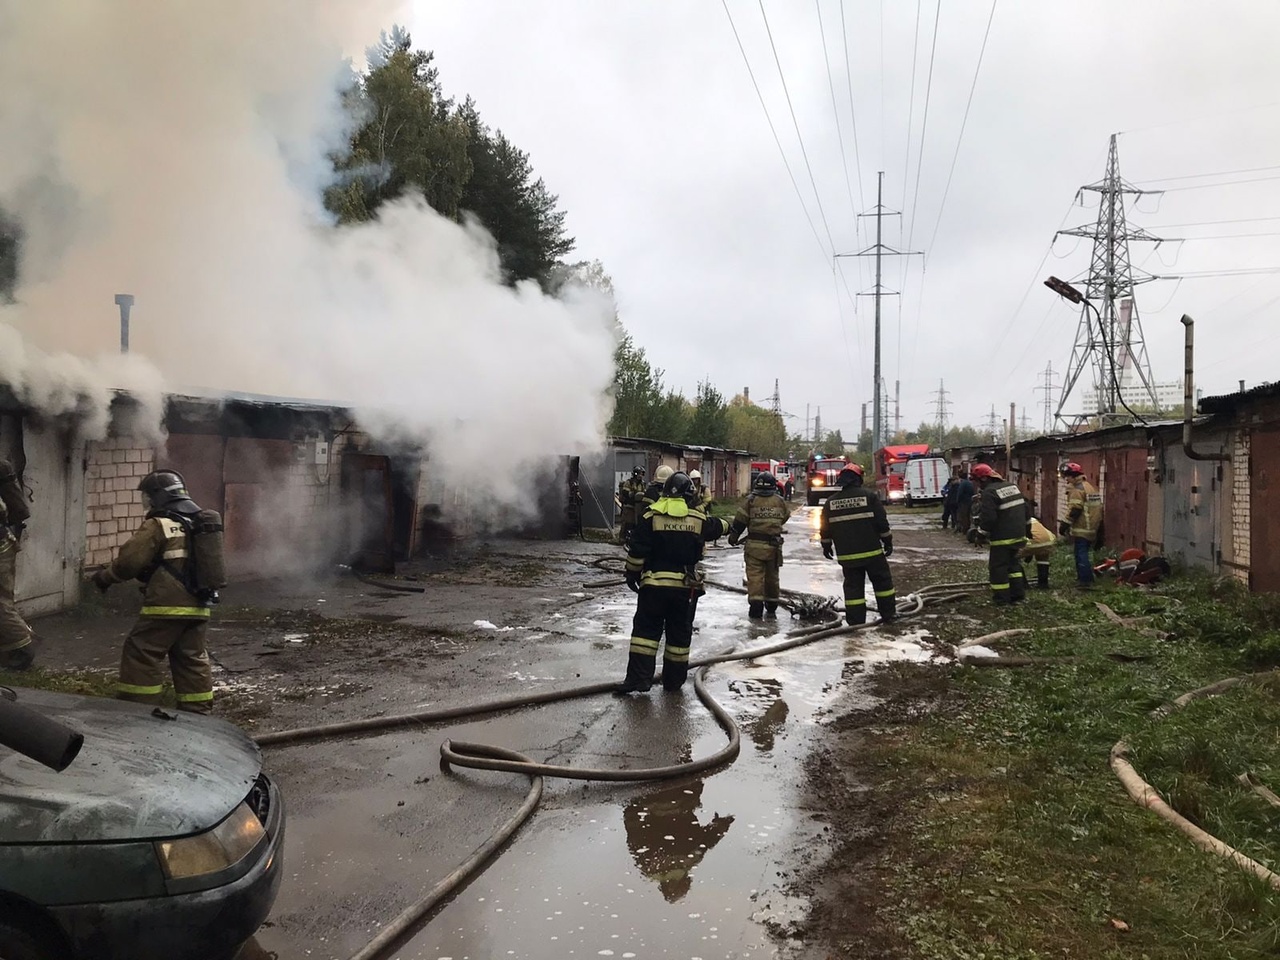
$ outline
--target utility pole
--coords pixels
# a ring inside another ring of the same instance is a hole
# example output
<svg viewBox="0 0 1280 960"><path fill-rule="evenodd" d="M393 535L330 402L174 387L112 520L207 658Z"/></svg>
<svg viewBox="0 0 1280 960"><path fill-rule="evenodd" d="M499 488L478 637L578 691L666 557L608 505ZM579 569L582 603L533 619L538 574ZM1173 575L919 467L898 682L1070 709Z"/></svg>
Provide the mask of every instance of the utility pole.
<svg viewBox="0 0 1280 960"><path fill-rule="evenodd" d="M1165 241L1125 222L1124 195L1157 194L1163 192L1142 190L1122 180L1119 170L1116 134L1110 136L1107 166L1103 179L1079 189L1100 194L1097 223L1059 231L1055 234L1089 238L1094 242L1077 333L1055 418L1061 418L1066 402L1085 368L1091 365L1098 408L1099 426L1117 418L1117 401L1123 407L1125 374L1136 374L1145 399L1154 410L1159 407L1134 295L1135 285L1159 278L1142 272L1136 277L1129 251L1130 240L1158 243Z"/></svg>
<svg viewBox="0 0 1280 960"><path fill-rule="evenodd" d="M1050 434L1053 421L1053 394L1056 388L1054 380L1054 373L1051 360L1047 365L1044 375L1044 380L1043 384L1035 388L1036 392L1042 392L1044 397L1040 404L1044 407L1043 422L1043 433Z"/></svg>
<svg viewBox="0 0 1280 960"><path fill-rule="evenodd" d="M813 439L815 444L822 440L821 423L821 407L818 405L813 424Z"/></svg>
<svg viewBox="0 0 1280 960"><path fill-rule="evenodd" d="M944 381L940 378L935 410L938 427L938 449L944 449L946 431L947 409L952 403L945 399L949 392L945 388Z"/></svg>
<svg viewBox="0 0 1280 960"><path fill-rule="evenodd" d="M903 256L922 255L921 251L899 251L884 245L882 241L882 221L885 216L899 216L900 212L886 210L882 203L884 171L879 171L878 176L877 203L873 213L863 213L858 216L873 216L876 221L876 240L874 245L854 254L836 254L835 258L873 256L875 260L875 284L872 290L857 295L874 297L874 347L872 451L880 449L883 444L881 353L881 300L884 295L897 295L897 291L886 291L882 284L882 256Z"/></svg>
<svg viewBox="0 0 1280 960"><path fill-rule="evenodd" d="M861 425L859 439L861 438L861 435L867 431L867 405L864 401L861 406Z"/></svg>
<svg viewBox="0 0 1280 960"><path fill-rule="evenodd" d="M779 380L775 378L775 388L772 396L770 399L770 408L772 413L776 416L782 418L782 410L780 401L779 384Z"/></svg>
<svg viewBox="0 0 1280 960"><path fill-rule="evenodd" d="M901 418L900 395L900 380L895 380L894 418L894 432L895 436L901 433Z"/></svg>
<svg viewBox="0 0 1280 960"><path fill-rule="evenodd" d="M805 429L805 435L806 443L812 444L812 437L810 433L810 404L806 402Z"/></svg>

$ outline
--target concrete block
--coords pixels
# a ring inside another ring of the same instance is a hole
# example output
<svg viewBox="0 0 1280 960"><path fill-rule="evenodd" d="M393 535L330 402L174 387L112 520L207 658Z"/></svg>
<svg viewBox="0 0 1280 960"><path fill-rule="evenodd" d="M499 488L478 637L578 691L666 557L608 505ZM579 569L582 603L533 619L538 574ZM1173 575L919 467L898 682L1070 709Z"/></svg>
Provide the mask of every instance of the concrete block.
<svg viewBox="0 0 1280 960"><path fill-rule="evenodd" d="M111 508L111 518L124 518L128 516L128 506L125 504L116 503Z"/></svg>
<svg viewBox="0 0 1280 960"><path fill-rule="evenodd" d="M116 449L111 451L111 462L117 464L126 462L126 458L127 452L123 449Z"/></svg>

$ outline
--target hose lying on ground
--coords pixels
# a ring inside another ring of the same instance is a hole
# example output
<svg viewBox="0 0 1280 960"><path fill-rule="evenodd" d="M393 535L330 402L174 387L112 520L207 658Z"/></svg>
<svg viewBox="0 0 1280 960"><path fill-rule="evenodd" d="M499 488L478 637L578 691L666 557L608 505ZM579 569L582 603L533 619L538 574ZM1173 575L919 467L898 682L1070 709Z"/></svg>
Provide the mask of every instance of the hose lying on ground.
<svg viewBox="0 0 1280 960"><path fill-rule="evenodd" d="M359 581L375 587L411 593L425 593L426 587L390 580L380 580L364 573L349 565L341 564L337 568L343 572L349 574Z"/></svg>
<svg viewBox="0 0 1280 960"><path fill-rule="evenodd" d="M695 693L726 733L729 742L716 753L687 763L631 770L603 770L540 763L503 747L446 740L440 745L443 765L523 774L530 778L530 789L519 809L460 865L380 930L377 936L352 956L350 960L376 960L388 955L418 929L439 905L460 890L509 840L538 807L544 776L614 782L654 781L684 777L720 767L736 758L740 749L740 732L731 715L710 695L705 686L705 672L712 664L754 659L878 625L878 621L863 625L815 626L793 632L783 640L771 644L691 660ZM263 748L411 727L616 691L617 682L601 682L560 690L528 694L465 706L441 708L306 727L263 734L254 739ZM926 606L968 595L953 585L943 585L944 590L928 587L902 598L899 618L918 615Z"/></svg>

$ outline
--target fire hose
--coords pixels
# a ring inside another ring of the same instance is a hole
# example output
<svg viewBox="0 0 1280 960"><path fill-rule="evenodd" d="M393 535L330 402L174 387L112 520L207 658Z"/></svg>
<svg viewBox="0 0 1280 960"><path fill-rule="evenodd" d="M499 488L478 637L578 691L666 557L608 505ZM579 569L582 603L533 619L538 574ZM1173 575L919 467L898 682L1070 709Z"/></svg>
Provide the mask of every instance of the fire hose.
<svg viewBox="0 0 1280 960"><path fill-rule="evenodd" d="M423 926L435 909L477 876L536 810L543 792L543 777L615 782L658 781L684 777L718 768L737 758L740 748L740 731L734 719L705 687L705 675L710 665L754 659L876 626L879 620L868 624L831 626L817 625L793 631L782 640L770 644L698 658L690 662L695 693L727 735L728 742L714 754L684 763L637 769L612 770L541 763L515 751L498 746L445 739L440 746L442 765L522 774L530 778L530 789L517 811L457 867L383 927L373 939L351 956L350 960L382 960ZM569 700L617 691L616 680L516 696L462 706L438 708L265 733L254 738L260 747L271 747L379 732ZM928 606L969 596L970 590L987 586L981 583L931 585L903 598L898 618L917 616Z"/></svg>

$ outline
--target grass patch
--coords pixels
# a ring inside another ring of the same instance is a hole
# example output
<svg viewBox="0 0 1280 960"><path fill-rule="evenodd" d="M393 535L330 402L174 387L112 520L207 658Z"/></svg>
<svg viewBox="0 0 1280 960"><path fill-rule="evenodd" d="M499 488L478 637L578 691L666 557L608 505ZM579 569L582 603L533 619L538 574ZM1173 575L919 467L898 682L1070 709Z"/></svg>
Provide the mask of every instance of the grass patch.
<svg viewBox="0 0 1280 960"><path fill-rule="evenodd" d="M1150 719L1150 710L1191 689L1247 671L1279 649L1275 632L1280 605L1207 579L1181 578L1154 592L1111 585L1080 595L1067 586L1074 578L1068 552L1058 552L1052 575L1059 589L1009 611L965 604L984 625L938 620L938 630L953 639L1008 627L1088 624L1081 631L1035 632L1002 643L1009 654L1072 658L1023 670L957 669L942 712L867 745L866 764L883 790L913 783L902 835L889 857L886 918L905 935L915 956L929 960L1026 960L1045 957L1253 960L1280 952L1280 895L1219 858L1198 851L1185 837L1130 800L1106 764L1111 745L1127 736L1137 769L1182 813L1257 859L1274 866L1280 856L1280 813L1234 780L1245 770L1280 791L1280 684L1259 684L1202 702L1161 720ZM1161 640L1109 622L1093 604L1102 600L1123 616L1151 616L1151 625L1171 635ZM1107 654L1152 655L1147 662L1115 662Z"/></svg>
<svg viewBox="0 0 1280 960"><path fill-rule="evenodd" d="M118 673L114 670L60 672L34 667L29 670L20 672L0 670L0 686L46 690L55 692L106 697L114 697ZM170 703L174 702L170 690Z"/></svg>

